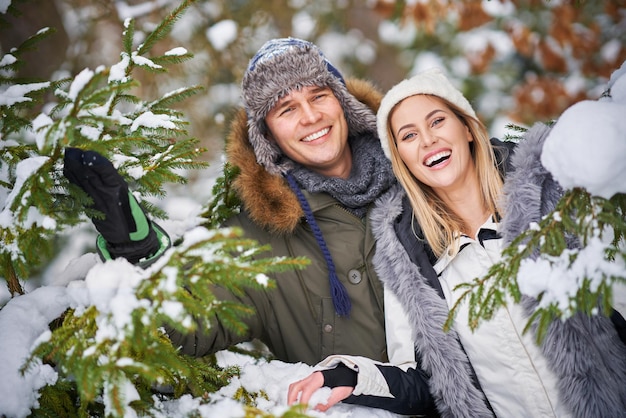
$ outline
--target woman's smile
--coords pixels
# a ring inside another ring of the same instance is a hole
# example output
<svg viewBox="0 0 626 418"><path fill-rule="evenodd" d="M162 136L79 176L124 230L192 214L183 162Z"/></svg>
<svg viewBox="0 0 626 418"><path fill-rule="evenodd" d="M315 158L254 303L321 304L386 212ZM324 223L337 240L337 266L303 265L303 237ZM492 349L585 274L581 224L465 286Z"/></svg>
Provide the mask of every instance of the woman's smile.
<svg viewBox="0 0 626 418"><path fill-rule="evenodd" d="M443 163L448 162L451 155L451 150L442 150L440 151L435 151L427 155L424 160L424 165L430 168L443 168Z"/></svg>

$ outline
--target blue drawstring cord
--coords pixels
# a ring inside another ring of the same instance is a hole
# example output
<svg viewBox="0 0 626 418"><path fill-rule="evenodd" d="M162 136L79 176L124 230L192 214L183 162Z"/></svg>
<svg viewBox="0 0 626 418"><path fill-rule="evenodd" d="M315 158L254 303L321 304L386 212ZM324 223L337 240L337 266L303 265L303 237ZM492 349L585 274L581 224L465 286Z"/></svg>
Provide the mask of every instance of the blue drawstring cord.
<svg viewBox="0 0 626 418"><path fill-rule="evenodd" d="M329 272L329 279L333 303L336 313L340 316L349 316L351 308L351 302L346 289L339 280L336 273L335 266L321 231L314 217L308 202L293 177L289 172L284 175L290 187L296 195L303 210L326 262Z"/></svg>

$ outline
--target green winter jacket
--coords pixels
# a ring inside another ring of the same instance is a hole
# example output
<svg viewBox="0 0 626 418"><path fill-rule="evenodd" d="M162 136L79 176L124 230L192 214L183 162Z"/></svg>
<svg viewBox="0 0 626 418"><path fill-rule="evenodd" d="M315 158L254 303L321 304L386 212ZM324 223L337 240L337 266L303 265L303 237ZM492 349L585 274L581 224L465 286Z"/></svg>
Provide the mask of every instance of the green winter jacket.
<svg viewBox="0 0 626 418"><path fill-rule="evenodd" d="M296 197L282 177L271 175L258 163L247 138L246 114L241 109L233 121L227 144L228 160L241 169L234 185L243 204L242 212L224 225L241 227L246 237L271 246L272 250L267 256L305 256L312 261L305 269L273 274L276 288L265 290L248 290L244 297L235 299L255 308L256 314L245 319L248 329L245 335L239 335L224 327L216 317L210 329L200 330L193 335L182 335L172 330L168 330L173 343L181 346L184 353L200 356L215 352L241 342L257 339L263 342L279 360L287 362L302 362L313 365L332 354L345 354L363 356L382 361L387 361L383 309L383 289L372 265L375 243L370 226L369 213L363 221L346 210L328 194L310 194L303 190L325 239L335 264L337 275L348 291L353 306L349 318L335 315L330 289L326 264L313 234L305 219ZM348 89L358 99L376 111L380 101L380 93L369 84L358 80L348 80ZM215 292L219 299L234 300L234 296L217 287Z"/></svg>

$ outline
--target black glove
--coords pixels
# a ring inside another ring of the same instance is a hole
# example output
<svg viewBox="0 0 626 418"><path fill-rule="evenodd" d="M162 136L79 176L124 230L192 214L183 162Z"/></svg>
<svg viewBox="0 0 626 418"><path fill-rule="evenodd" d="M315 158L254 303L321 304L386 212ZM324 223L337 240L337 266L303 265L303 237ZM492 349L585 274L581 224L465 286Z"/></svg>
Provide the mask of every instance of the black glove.
<svg viewBox="0 0 626 418"><path fill-rule="evenodd" d="M343 386L348 386L353 388L357 386L358 373L347 366L343 363L339 363L335 368L331 369L321 370L321 372L324 378L324 386L332 388Z"/></svg>
<svg viewBox="0 0 626 418"><path fill-rule="evenodd" d="M92 222L100 233L97 242L98 251L103 260L121 257L125 258L131 263L146 266L160 256L170 245L169 236L159 227L148 219L130 191L126 182L114 167L110 161L95 151L85 151L75 148L66 148L65 152L63 173L70 182L82 188L93 200L91 207L104 215L103 219L92 218Z"/></svg>

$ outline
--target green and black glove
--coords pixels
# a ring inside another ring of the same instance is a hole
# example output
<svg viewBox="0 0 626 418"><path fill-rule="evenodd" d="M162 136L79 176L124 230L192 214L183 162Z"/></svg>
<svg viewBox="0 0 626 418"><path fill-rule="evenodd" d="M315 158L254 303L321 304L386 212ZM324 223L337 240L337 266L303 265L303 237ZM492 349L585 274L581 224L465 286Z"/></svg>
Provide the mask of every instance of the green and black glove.
<svg viewBox="0 0 626 418"><path fill-rule="evenodd" d="M126 182L114 167L110 161L95 151L86 151L76 148L66 148L65 152L63 173L70 182L82 188L93 200L92 208L104 214L104 219L91 218L93 223L100 234L97 239L97 248L102 260L113 259L120 257L126 258L129 262L145 267L155 261L171 244L169 237L166 232L155 223L149 220L129 190Z"/></svg>

